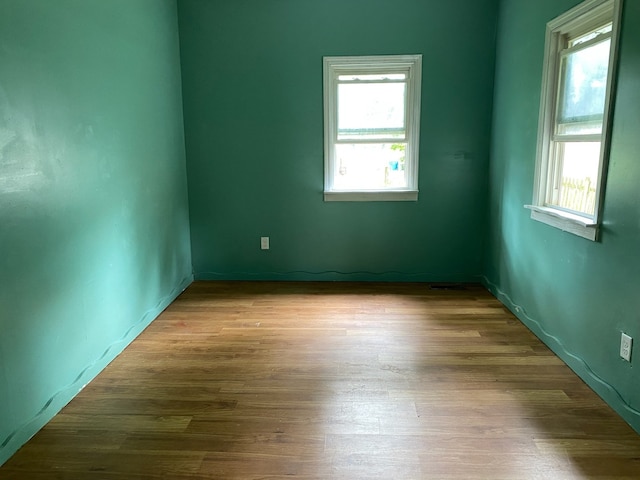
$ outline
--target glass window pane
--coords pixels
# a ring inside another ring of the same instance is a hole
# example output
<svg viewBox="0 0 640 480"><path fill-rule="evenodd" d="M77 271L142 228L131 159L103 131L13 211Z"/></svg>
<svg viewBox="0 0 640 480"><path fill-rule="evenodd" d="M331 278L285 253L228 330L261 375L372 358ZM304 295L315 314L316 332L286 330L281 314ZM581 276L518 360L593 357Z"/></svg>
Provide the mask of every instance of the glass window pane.
<svg viewBox="0 0 640 480"><path fill-rule="evenodd" d="M367 139L376 138L399 138L404 139L405 131L405 107L406 83L370 83L365 84L338 84L338 140L361 138Z"/></svg>
<svg viewBox="0 0 640 480"><path fill-rule="evenodd" d="M611 41L608 39L604 41L565 56L562 61L560 84L560 96L558 104L557 123L562 124L570 123L602 121L605 102L610 45Z"/></svg>
<svg viewBox="0 0 640 480"><path fill-rule="evenodd" d="M385 143L383 144L339 144L335 145L337 162L334 177L334 187L339 190L346 189L364 190L368 189L407 188L407 183L405 165L405 155L406 143L399 143L393 144Z"/></svg>
<svg viewBox="0 0 640 480"><path fill-rule="evenodd" d="M590 215L595 213L595 200L598 176L601 142L565 142L556 144L556 160L558 164L558 177L555 181L557 191L555 200L549 203L570 210Z"/></svg>

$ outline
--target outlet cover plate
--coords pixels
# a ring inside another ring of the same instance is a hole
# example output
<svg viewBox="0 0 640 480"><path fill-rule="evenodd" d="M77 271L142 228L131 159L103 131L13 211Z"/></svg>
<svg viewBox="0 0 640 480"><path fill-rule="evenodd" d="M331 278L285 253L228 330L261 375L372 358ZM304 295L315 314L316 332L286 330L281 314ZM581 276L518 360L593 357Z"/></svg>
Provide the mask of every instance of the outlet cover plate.
<svg viewBox="0 0 640 480"><path fill-rule="evenodd" d="M633 338L623 332L621 335L620 356L625 360L629 362L631 361L632 339Z"/></svg>

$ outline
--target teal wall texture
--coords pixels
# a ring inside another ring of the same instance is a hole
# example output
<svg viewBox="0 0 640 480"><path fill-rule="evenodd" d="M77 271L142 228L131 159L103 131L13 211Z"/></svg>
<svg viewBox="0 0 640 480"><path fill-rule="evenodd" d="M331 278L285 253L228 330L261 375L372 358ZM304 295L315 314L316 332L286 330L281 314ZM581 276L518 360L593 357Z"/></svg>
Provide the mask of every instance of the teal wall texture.
<svg viewBox="0 0 640 480"><path fill-rule="evenodd" d="M477 281L481 272L486 224L487 179L493 83L497 0L430 2L419 0L327 0L319 2L292 0L185 0L179 2L184 107L194 270L197 279L278 279L446 281ZM422 125L418 202L323 202L323 143L322 56L423 53ZM271 250L260 251L259 236L270 236Z"/></svg>
<svg viewBox="0 0 640 480"><path fill-rule="evenodd" d="M0 465L132 340L191 280L191 265L181 98L178 30L175 0L1 0L0 5Z"/></svg>
<svg viewBox="0 0 640 480"><path fill-rule="evenodd" d="M537 128L546 23L581 2L574 0L539 0L535 1L503 0L500 6L493 130L492 137L489 253L485 270L487 285L506 305L636 429L640 432L640 357L634 356L630 364L618 357L621 331L640 339L640 296L638 292L640 273L640 197L637 186L640 181L640 164L637 158L640 147L639 124L640 89L638 85L640 66L640 2L628 0L624 4L620 49L618 86L613 125L611 154L605 198L601 241L595 243L531 220L529 211L522 206L532 202Z"/></svg>
<svg viewBox="0 0 640 480"><path fill-rule="evenodd" d="M192 279L192 264L197 278L446 281L484 280L485 284L634 427L640 432L640 382L637 355L629 365L617 357L621 330L640 339L637 246L640 242L639 151L640 2L627 0L622 28L620 66L602 239L596 244L533 221L523 206L531 202L546 22L577 4L578 0L452 0L445 2L417 0L177 0L87 0L1 0L0 11L0 465L128 344ZM322 56L423 53L422 127L419 202L323 203ZM259 236L271 236L271 250L259 250Z"/></svg>

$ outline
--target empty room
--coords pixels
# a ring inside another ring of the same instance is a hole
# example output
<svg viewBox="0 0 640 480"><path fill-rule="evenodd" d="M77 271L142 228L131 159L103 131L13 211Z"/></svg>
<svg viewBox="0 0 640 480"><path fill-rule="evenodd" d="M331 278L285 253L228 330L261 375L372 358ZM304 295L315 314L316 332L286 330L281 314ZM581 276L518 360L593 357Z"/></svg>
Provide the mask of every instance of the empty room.
<svg viewBox="0 0 640 480"><path fill-rule="evenodd" d="M640 341L640 0L0 0L0 479L135 480L272 479L640 479L640 359L635 342Z"/></svg>

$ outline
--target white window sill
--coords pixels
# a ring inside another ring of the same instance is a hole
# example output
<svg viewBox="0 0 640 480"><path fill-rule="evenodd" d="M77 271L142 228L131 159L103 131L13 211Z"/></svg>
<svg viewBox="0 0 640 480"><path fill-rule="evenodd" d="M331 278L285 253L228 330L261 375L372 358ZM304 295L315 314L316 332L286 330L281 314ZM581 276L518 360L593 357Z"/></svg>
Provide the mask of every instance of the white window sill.
<svg viewBox="0 0 640 480"><path fill-rule="evenodd" d="M387 191L324 191L324 201L343 201L358 202L381 201L418 201L418 190L389 190Z"/></svg>
<svg viewBox="0 0 640 480"><path fill-rule="evenodd" d="M598 224L592 220L584 217L548 207L529 205L524 206L531 210L531 218L542 223L546 224L567 232L574 234L592 241L596 241L598 233Z"/></svg>

